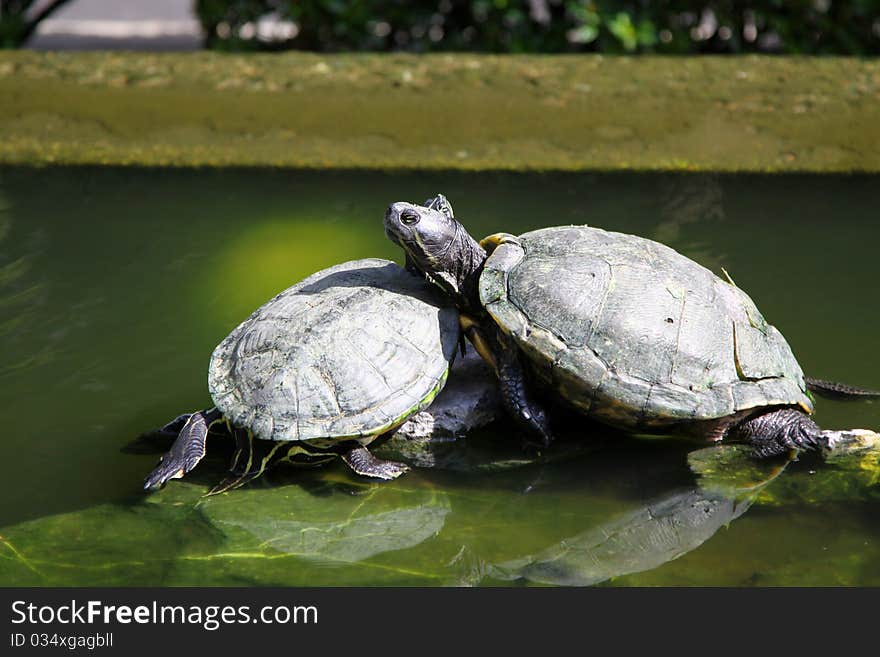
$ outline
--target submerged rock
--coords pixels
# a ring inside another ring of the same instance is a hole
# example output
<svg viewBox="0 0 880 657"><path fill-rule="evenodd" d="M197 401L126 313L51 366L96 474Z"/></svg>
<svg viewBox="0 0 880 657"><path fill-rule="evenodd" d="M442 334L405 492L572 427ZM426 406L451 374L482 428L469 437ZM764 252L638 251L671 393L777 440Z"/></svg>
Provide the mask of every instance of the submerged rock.
<svg viewBox="0 0 880 657"><path fill-rule="evenodd" d="M761 493L757 500L759 504L772 506L861 501L876 499L880 493L880 435L870 430L823 431L824 446L821 455L814 453L801 453L792 461L784 458L770 459L754 459L750 446L735 444L713 446L692 452L688 458L689 465L704 489L727 494L737 494L761 487ZM765 485L772 480L773 486Z"/></svg>
<svg viewBox="0 0 880 657"><path fill-rule="evenodd" d="M719 536L723 527L738 520L750 507L792 505L775 516L778 523L804 511L805 504L838 503L834 510L869 500L872 506L856 510L870 512L880 493L876 478L877 448L843 452L812 469L806 461L754 460L741 445L714 446L693 452L688 459L697 476L694 483L683 468L681 448L661 442L612 449L572 464L514 470L487 477L430 477L407 475L392 483L356 480L341 466L284 474L274 471L247 487L214 497L204 497L220 472L207 472L171 483L158 492L0 527L0 581L9 586L237 586L496 585L512 582L564 585L595 584L617 577L652 572L625 584L701 584L744 585L759 575L761 584L878 584L877 574L867 567L853 575L850 568L872 563L877 550L844 537L827 552L819 551L815 531L826 520L828 509L793 527L797 562L773 552L761 536L772 514L755 514L736 539ZM473 468L499 465L503 456L520 448L513 436L499 436L492 448L469 440L452 441L470 456ZM725 540L765 549L744 562L731 558ZM654 569L700 548L710 550L677 566ZM713 536L714 547L699 548ZM559 453L555 444L545 457Z"/></svg>
<svg viewBox="0 0 880 657"><path fill-rule="evenodd" d="M442 440L455 440L463 437L472 430L486 426L501 416L503 411L497 382L490 368L474 350L468 347L464 356L457 359L451 369L447 385L428 408L412 416L392 434L391 439L399 441Z"/></svg>
<svg viewBox="0 0 880 657"><path fill-rule="evenodd" d="M870 430L860 429L851 429L849 430L824 431L822 437L824 441L823 448L827 459L831 460L841 457L855 455L863 455L869 458L873 455L875 460L880 454L880 434Z"/></svg>
<svg viewBox="0 0 880 657"><path fill-rule="evenodd" d="M497 382L490 368L469 345L464 356L457 359L451 368L447 384L430 406L411 417L380 444L370 448L380 458L402 460L416 467L431 468L473 469L465 464L472 460L463 450L466 436L473 431L487 426L502 417L503 413Z"/></svg>

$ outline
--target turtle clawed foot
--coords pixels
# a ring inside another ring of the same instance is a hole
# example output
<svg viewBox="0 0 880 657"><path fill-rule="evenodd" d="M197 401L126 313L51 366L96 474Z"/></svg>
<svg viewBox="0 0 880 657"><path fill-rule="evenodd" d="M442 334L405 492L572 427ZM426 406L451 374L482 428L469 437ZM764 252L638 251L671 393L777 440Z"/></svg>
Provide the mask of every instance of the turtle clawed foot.
<svg viewBox="0 0 880 657"><path fill-rule="evenodd" d="M520 419L523 426L528 430L529 436L524 441L524 445L540 448L545 448L549 447L555 438L550 428L545 414L542 409L533 409L532 412L526 410L522 410Z"/></svg>
<svg viewBox="0 0 880 657"><path fill-rule="evenodd" d="M201 412L188 415L179 416L165 427L176 427L181 420L183 425L170 450L161 457L159 463L145 479L144 484L144 490L152 490L160 487L169 480L182 477L193 469L201 460L205 453L205 445L210 419L206 412Z"/></svg>
<svg viewBox="0 0 880 657"><path fill-rule="evenodd" d="M385 480L393 480L409 471L410 467L403 463L391 461L382 461L378 468L368 473L359 473Z"/></svg>
<svg viewBox="0 0 880 657"><path fill-rule="evenodd" d="M145 478L143 487L145 491L155 490L159 488L171 479L180 478L188 471L183 463L175 458L173 454L169 452L162 456L159 463L155 469Z"/></svg>
<svg viewBox="0 0 880 657"><path fill-rule="evenodd" d="M521 439L521 447L524 452L532 452L530 451L540 452L544 448L543 444L535 441L526 436Z"/></svg>
<svg viewBox="0 0 880 657"><path fill-rule="evenodd" d="M144 479L144 490L155 490L159 488L171 479L181 478L192 470L201 461L201 455L188 455L189 458L184 458L170 451L161 457L158 466Z"/></svg>
<svg viewBox="0 0 880 657"><path fill-rule="evenodd" d="M534 440L529 436L523 437L521 443L523 451L534 451L539 454L550 446L554 439L553 435L545 435L547 436L542 436L540 440Z"/></svg>
<svg viewBox="0 0 880 657"><path fill-rule="evenodd" d="M548 431L544 431L541 435L541 443L544 448L548 448L555 441L555 437L552 433Z"/></svg>
<svg viewBox="0 0 880 657"><path fill-rule="evenodd" d="M374 456L364 447L356 447L341 455L343 460L356 474L386 480L395 479L410 470L409 466L403 463L379 459Z"/></svg>
<svg viewBox="0 0 880 657"><path fill-rule="evenodd" d="M523 449L527 451L532 450L539 452L550 447L556 438L550 429L542 410L540 414L527 423L528 433L523 436L522 443Z"/></svg>

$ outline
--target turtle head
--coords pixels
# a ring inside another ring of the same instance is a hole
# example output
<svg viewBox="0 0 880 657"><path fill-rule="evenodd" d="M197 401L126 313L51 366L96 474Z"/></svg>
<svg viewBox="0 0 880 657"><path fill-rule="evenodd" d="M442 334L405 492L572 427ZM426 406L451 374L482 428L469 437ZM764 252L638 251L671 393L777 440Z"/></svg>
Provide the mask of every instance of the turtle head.
<svg viewBox="0 0 880 657"><path fill-rule="evenodd" d="M407 263L425 274L447 292L457 294L462 292L465 278L473 274L485 259L486 254L454 217L451 205L442 193L420 205L402 201L391 204L385 214L384 223L385 231L389 239L403 248L407 256Z"/></svg>
<svg viewBox="0 0 880 657"><path fill-rule="evenodd" d="M402 247L409 257L409 261L416 265L423 273L432 274L444 271L449 265L447 258L455 256L453 246L462 227L455 219L451 206L443 195L439 195L421 205L401 201L392 204L386 212L384 222L386 235L395 243Z"/></svg>

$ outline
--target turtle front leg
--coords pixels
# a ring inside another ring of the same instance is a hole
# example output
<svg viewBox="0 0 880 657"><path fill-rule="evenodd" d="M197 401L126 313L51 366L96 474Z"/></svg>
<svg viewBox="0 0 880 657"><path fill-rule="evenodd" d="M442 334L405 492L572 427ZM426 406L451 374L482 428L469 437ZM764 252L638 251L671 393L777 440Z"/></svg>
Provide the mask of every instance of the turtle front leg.
<svg viewBox="0 0 880 657"><path fill-rule="evenodd" d="M145 478L144 489L148 490L160 487L170 479L179 478L190 471L198 464L205 454L205 445L209 429L215 423L221 421L223 415L215 408L209 410L197 412L187 416L180 416L165 426L162 430L168 430L172 427L177 426L185 418L177 436L169 451L161 457L158 466Z"/></svg>
<svg viewBox="0 0 880 657"><path fill-rule="evenodd" d="M463 332L468 338L481 356L495 371L499 382L502 401L507 411L515 421L528 432L540 436L543 446L549 446L553 438L546 415L542 407L532 399L527 386L525 372L520 357L518 348L511 338L496 328L491 340L478 323L466 315L462 315L460 319Z"/></svg>
<svg viewBox="0 0 880 657"><path fill-rule="evenodd" d="M356 474L387 480L395 479L410 469L406 464L379 459L373 455L364 446L357 446L341 454L342 459Z"/></svg>
<svg viewBox="0 0 880 657"><path fill-rule="evenodd" d="M527 431L540 437L543 446L547 448L554 439L544 409L531 398L528 392L524 370L518 354L515 348L508 348L501 351L497 358L497 366L496 370L499 381L502 400L508 413Z"/></svg>

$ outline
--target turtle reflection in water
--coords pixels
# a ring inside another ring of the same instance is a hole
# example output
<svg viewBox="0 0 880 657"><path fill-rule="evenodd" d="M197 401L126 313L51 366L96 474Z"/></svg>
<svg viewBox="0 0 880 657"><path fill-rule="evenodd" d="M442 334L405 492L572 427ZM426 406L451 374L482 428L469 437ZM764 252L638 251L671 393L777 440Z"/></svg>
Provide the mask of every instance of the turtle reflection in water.
<svg viewBox="0 0 880 657"><path fill-rule="evenodd" d="M651 433L685 432L714 439L731 438L751 443L759 456L774 456L795 449L819 449L837 434L823 430L810 418L814 405L808 391L839 396L872 397L880 393L840 384L806 378L784 337L762 317L754 302L727 277L727 281L663 244L639 237L583 226L550 227L521 235L497 234L477 243L454 217L450 204L441 196L424 206L398 201L388 208L383 221L387 236L404 249L409 270L420 272L448 295L461 312L462 328L477 350L496 371L505 405L514 419L546 445L553 439L546 414L530 393L524 370L527 366L540 384L581 412L623 430Z"/></svg>
<svg viewBox="0 0 880 657"><path fill-rule="evenodd" d="M634 510L602 525L563 540L535 554L485 566L483 572L491 578L502 580L524 580L534 583L570 586L590 586L619 576L653 570L698 548L719 530L744 514L750 507L760 491L784 470L785 464L770 469L760 478L739 489L732 487L721 490L708 486L680 487L653 498ZM720 458L710 452L718 448L709 447L699 451L708 452L702 459L712 461Z"/></svg>
<svg viewBox="0 0 880 657"><path fill-rule="evenodd" d="M377 459L365 446L432 402L444 385L459 342L458 314L455 308L423 280L390 261L369 259L341 264L316 273L269 300L223 340L212 353L207 383L216 408L180 416L161 430L179 433L171 448L145 480L145 489L155 488L192 470L204 455L207 434L213 425L225 424L234 435L237 447L228 477L211 491L225 491L256 478L272 463L280 461L316 463L339 456L355 473L387 480L403 474L409 467L401 463Z"/></svg>
<svg viewBox="0 0 880 657"><path fill-rule="evenodd" d="M880 433L859 430L843 432L821 450L831 466L818 472L791 457L779 460L753 459L750 446L739 444L719 444L688 452L687 459L689 468L696 481L687 485L679 483L660 493L651 493L629 511L576 534L569 536L531 554L494 562L481 559L478 553L464 560L456 583L491 583L496 580L572 586L592 585L622 576L650 571L698 549L722 528L726 528L755 505L763 507L793 504L795 509L806 500L819 503L840 502L852 507L869 500L876 500L880 475ZM651 481L679 481L678 471L664 468L660 458L639 463L636 490L652 489ZM626 475L603 466L596 473L598 479L612 477L617 482L626 481ZM743 581L752 574L734 568L731 572ZM671 581L668 575L649 580L653 584ZM739 539L756 530L744 529ZM645 580L627 583L645 586ZM703 564L715 562L711 555Z"/></svg>

